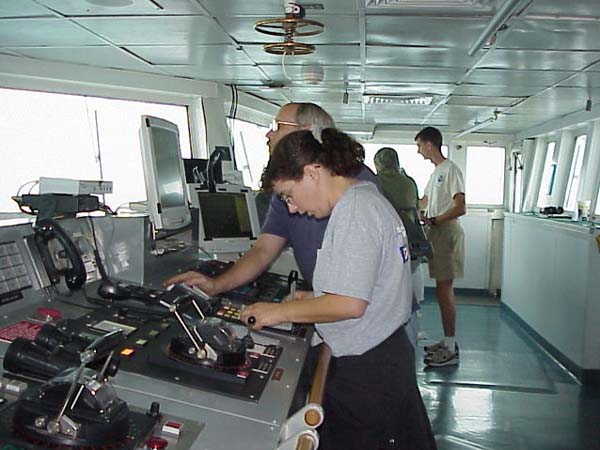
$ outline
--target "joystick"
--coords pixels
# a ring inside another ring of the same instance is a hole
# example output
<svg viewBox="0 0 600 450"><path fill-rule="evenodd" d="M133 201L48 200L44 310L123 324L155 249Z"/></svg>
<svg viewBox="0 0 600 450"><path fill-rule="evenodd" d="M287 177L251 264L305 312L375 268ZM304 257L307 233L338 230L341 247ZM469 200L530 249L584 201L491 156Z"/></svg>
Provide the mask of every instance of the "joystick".
<svg viewBox="0 0 600 450"><path fill-rule="evenodd" d="M256 318L254 316L250 316L247 321L247 333L242 339L242 340L248 350L254 348L254 342L251 333L253 326L256 322Z"/></svg>

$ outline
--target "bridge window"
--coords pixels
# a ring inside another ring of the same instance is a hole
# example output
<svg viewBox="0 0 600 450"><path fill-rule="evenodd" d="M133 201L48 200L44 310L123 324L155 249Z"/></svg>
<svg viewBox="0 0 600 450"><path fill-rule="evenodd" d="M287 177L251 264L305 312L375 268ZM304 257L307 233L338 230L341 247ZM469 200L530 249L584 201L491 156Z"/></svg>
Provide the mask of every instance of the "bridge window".
<svg viewBox="0 0 600 450"><path fill-rule="evenodd" d="M466 175L465 180L466 200L469 205L503 205L504 201L505 147L490 147L468 146L466 156Z"/></svg>
<svg viewBox="0 0 600 450"><path fill-rule="evenodd" d="M567 211L575 211L577 203L577 197L581 176L587 138L586 134L577 137L575 143L575 147L568 180L567 189L565 200L564 209Z"/></svg>
<svg viewBox="0 0 600 450"><path fill-rule="evenodd" d="M546 206L547 197L552 195L557 167L557 162L555 158L554 152L556 144L555 142L549 142L547 145L545 162L543 172L537 204L538 207L545 207Z"/></svg>
<svg viewBox="0 0 600 450"><path fill-rule="evenodd" d="M269 154L267 143L266 134L269 130L268 128L249 122L238 119L228 119L227 121L233 138L235 158L238 170L242 171L245 185L255 190L260 189L260 180L264 167L268 164Z"/></svg>
<svg viewBox="0 0 600 450"><path fill-rule="evenodd" d="M185 106L168 105L94 97L4 89L0 89L0 124L2 164L2 181L0 185L0 212L18 212L18 205L10 199L22 185L21 193L38 192L30 181L37 181L41 176L96 180L102 179L113 181L113 194L107 195L105 201L113 209L126 202L144 200L146 196L139 140L140 117L144 114L160 117L175 123L179 126L182 156L187 158L191 156L187 110Z"/></svg>

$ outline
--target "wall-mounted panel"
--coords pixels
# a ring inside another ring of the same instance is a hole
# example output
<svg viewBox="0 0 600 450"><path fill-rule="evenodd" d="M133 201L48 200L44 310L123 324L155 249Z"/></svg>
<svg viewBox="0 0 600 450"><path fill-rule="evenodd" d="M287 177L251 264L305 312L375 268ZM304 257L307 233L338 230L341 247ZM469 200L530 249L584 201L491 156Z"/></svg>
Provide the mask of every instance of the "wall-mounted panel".
<svg viewBox="0 0 600 450"><path fill-rule="evenodd" d="M81 24L108 39L112 42L119 45L189 45L230 44L231 42L227 35L212 18L200 16L130 17L106 17L84 18L76 20Z"/></svg>

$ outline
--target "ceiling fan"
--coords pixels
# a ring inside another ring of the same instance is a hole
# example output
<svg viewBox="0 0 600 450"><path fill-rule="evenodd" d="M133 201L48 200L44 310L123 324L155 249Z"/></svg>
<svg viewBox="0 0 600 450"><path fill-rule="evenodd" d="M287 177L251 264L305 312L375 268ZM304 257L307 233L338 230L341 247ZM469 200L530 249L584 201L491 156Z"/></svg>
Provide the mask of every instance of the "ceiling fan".
<svg viewBox="0 0 600 450"><path fill-rule="evenodd" d="M284 42L270 43L264 44L263 48L268 53L278 55L307 55L312 53L316 50L314 45L298 42L294 38L312 36L322 33L326 27L320 22L305 18L305 8L300 4L289 1L284 1L285 17L260 20L255 24L254 29L258 32L272 36L284 37Z"/></svg>

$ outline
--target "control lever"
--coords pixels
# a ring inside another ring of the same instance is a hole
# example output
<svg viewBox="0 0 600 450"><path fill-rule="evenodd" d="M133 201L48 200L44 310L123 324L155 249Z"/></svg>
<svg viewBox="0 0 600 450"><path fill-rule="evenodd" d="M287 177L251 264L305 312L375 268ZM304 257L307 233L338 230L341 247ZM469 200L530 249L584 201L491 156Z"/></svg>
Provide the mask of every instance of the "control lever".
<svg viewBox="0 0 600 450"><path fill-rule="evenodd" d="M295 299L295 295L298 278L298 272L295 270L291 270L288 276L288 285L290 292L290 300L294 300Z"/></svg>
<svg viewBox="0 0 600 450"><path fill-rule="evenodd" d="M247 322L247 333L242 339L243 343L245 344L246 348L250 349L254 348L254 342L251 333L253 326L256 322L256 318L253 316L249 316Z"/></svg>
<svg viewBox="0 0 600 450"><path fill-rule="evenodd" d="M70 410L73 410L85 386L81 383L86 365L96 360L99 355L109 352L106 362L101 371L97 373L96 381L101 382L105 375L105 372L108 366L108 362L112 357L114 353L114 346L125 340L125 336L122 330L115 330L96 339L81 353L80 358L81 363L74 376L61 408L56 418L49 420L46 425L47 433L54 434L61 433L69 436L76 437L80 427L81 426L65 414L71 402ZM80 386L79 393L75 393L78 384Z"/></svg>
<svg viewBox="0 0 600 450"><path fill-rule="evenodd" d="M213 348L205 342L199 334L197 328L188 326L181 315L180 309L183 305L187 305L190 301L201 319L206 318L197 302L198 299L208 295L201 290L202 295L195 292L188 286L184 284L175 284L168 287L166 295L158 302L168 309L176 318L190 340L198 354L205 354L210 359L217 360L217 355Z"/></svg>

